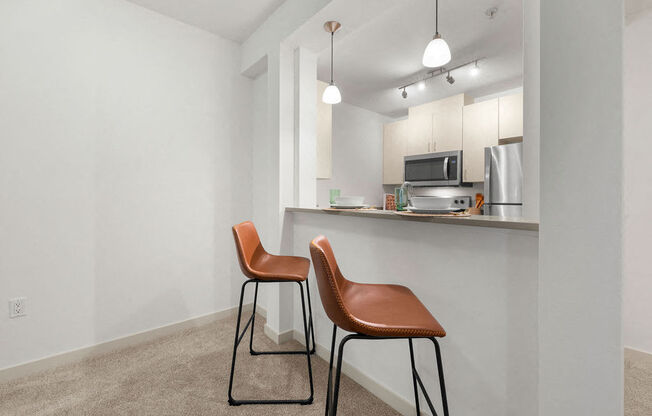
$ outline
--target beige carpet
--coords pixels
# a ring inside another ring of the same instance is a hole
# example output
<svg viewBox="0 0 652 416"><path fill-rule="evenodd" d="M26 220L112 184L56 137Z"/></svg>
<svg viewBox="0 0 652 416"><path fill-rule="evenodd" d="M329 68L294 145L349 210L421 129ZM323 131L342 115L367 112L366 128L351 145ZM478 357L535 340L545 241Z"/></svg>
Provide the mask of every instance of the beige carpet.
<svg viewBox="0 0 652 416"><path fill-rule="evenodd" d="M631 350L625 350L625 416L648 416L652 415L652 355L642 353Z"/></svg>
<svg viewBox="0 0 652 416"><path fill-rule="evenodd" d="M322 415L324 411L325 391L328 364L320 358L313 356L313 366L315 386L315 403L309 406L290 405L284 406L248 406L230 407L227 402L228 375L230 367L235 318L230 318L134 347L118 351L72 365L65 366L0 385L0 415L197 415ZM305 356L249 356L247 348L240 348L234 387L235 398L255 398L308 397ZM628 350L625 353L625 416L652 416L652 356ZM343 377L338 413L344 415L368 415L381 416L398 414L349 378ZM276 347L262 332L262 324L256 327L255 344L258 349L272 349ZM282 347L290 349L301 348L298 343L293 342ZM242 346L247 347L248 337L244 337Z"/></svg>
<svg viewBox="0 0 652 416"><path fill-rule="evenodd" d="M313 405L229 406L227 402L228 377L230 369L235 318L230 318L134 347L118 351L73 365L69 365L0 385L0 415L213 415L323 415L328 363L313 355L313 367L315 387L315 400ZM306 398L309 394L305 356L249 356L247 335L239 348L234 387L234 398ZM338 412L343 415L398 415L395 411L347 377L343 377ZM261 333L263 318L259 318L253 346L258 350L279 348ZM301 348L299 343L291 342L282 347L293 349Z"/></svg>

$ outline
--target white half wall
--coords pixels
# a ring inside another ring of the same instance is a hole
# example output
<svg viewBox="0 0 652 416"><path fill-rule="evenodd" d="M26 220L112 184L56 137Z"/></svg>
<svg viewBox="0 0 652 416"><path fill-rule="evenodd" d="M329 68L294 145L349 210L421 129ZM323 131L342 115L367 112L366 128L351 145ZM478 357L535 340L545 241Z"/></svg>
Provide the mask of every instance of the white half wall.
<svg viewBox="0 0 652 416"><path fill-rule="evenodd" d="M341 195L355 195L364 196L366 203L382 207L383 183L383 124L392 121L389 117L343 102L333 106L332 169L332 177L328 179L317 179L317 204L321 207L329 207L329 189L341 189Z"/></svg>
<svg viewBox="0 0 652 416"><path fill-rule="evenodd" d="M323 213L287 213L288 220L293 220L294 255L310 257L309 242L321 233L329 239L341 271L347 279L363 283L401 284L409 287L446 329L448 335L440 340L451 416L514 416L537 415L537 268L538 234L531 232L331 215ZM344 359L361 373L400 398L408 407L414 404L408 345L406 340L352 341L346 345ZM436 406L440 409L439 391L433 346L429 341L417 340L415 345L418 370ZM312 266L309 277L315 329L316 343L330 350L333 326L323 309ZM294 301L294 333L304 334L300 302ZM338 343L346 333L339 329ZM414 414L405 408L398 409L404 414ZM421 402L424 412L426 407L422 395ZM296 288L295 299L300 298Z"/></svg>
<svg viewBox="0 0 652 416"><path fill-rule="evenodd" d="M652 120L650 113L652 106L652 80L649 75L652 64L652 49L649 44L652 37L652 8L629 17L625 30L624 77L624 192L625 196L624 251L624 342L627 347L652 353L652 271L649 266L649 250L652 245L652 225L649 208L652 203L652 171L649 167L649 158L652 153Z"/></svg>
<svg viewBox="0 0 652 416"><path fill-rule="evenodd" d="M252 81L240 75L240 46L122 0L47 1L0 1L0 234L0 303L6 304L8 297L27 296L27 317L9 319L6 312L0 314L0 369L236 306L242 277L237 269L230 226L251 216L251 118Z"/></svg>
<svg viewBox="0 0 652 416"><path fill-rule="evenodd" d="M541 416L614 416L623 414L622 268L623 191L623 130L623 2L611 0L541 0L541 146L539 272L539 406ZM581 203L597 200L585 209Z"/></svg>

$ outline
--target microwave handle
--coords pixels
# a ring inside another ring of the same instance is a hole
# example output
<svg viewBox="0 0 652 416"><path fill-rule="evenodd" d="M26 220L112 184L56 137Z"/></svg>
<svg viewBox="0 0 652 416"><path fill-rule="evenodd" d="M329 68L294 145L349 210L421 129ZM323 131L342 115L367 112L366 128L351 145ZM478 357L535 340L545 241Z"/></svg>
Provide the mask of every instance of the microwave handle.
<svg viewBox="0 0 652 416"><path fill-rule="evenodd" d="M444 179L447 180L449 179L448 167L449 163L449 157L445 157L444 161L443 168Z"/></svg>

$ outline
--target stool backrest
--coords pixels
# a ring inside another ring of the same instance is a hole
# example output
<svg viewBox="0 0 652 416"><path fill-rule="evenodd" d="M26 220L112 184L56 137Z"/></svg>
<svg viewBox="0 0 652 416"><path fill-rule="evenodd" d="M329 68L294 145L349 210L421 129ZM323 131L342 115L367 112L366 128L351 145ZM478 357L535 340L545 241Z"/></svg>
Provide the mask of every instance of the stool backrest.
<svg viewBox="0 0 652 416"><path fill-rule="evenodd" d="M240 266L243 273L250 278L255 278L257 277L252 268L251 265L254 258L265 252L254 224L250 221L247 221L232 227L234 238Z"/></svg>
<svg viewBox="0 0 652 416"><path fill-rule="evenodd" d="M320 297L325 311L332 322L342 329L349 330L352 328L350 316L343 301L342 292L350 282L341 274L328 239L324 236L317 236L310 244L310 250L319 290Z"/></svg>

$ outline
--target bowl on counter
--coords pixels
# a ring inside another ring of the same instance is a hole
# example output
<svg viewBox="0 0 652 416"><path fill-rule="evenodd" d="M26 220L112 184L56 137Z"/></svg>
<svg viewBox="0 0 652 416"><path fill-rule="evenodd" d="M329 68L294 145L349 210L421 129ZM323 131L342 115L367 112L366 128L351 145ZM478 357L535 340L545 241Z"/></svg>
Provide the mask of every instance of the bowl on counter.
<svg viewBox="0 0 652 416"><path fill-rule="evenodd" d="M335 198L335 205L342 206L363 206L364 204L364 197L362 196L342 196Z"/></svg>
<svg viewBox="0 0 652 416"><path fill-rule="evenodd" d="M449 198L431 197L424 197L414 196L410 198L411 206L418 209L429 210L435 210L446 209L451 207L451 202Z"/></svg>

